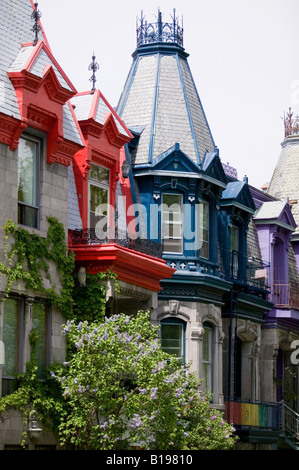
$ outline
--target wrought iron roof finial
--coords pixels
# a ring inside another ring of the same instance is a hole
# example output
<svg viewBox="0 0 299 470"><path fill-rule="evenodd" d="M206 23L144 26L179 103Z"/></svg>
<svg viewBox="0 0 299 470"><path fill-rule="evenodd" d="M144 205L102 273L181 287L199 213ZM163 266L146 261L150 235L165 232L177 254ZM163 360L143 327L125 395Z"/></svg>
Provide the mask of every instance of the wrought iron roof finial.
<svg viewBox="0 0 299 470"><path fill-rule="evenodd" d="M92 86L91 93L94 93L95 89L95 84L97 80L96 79L96 72L99 68L99 64L96 62L95 61L96 57L93 52L92 61L89 66L88 70L92 70L92 72L93 72L91 77L90 80L91 81L93 85Z"/></svg>
<svg viewBox="0 0 299 470"><path fill-rule="evenodd" d="M34 47L35 46L38 40L38 34L41 30L41 29L38 22L42 15L40 11L38 9L38 3L34 3L34 6L35 8L31 16L31 19L34 20L34 25L31 30L32 31L35 33L35 38L33 42Z"/></svg>
<svg viewBox="0 0 299 470"><path fill-rule="evenodd" d="M299 135L299 117L297 114L293 119L293 113L290 107L288 112L286 116L284 113L284 116L283 121L284 119L285 137L286 137L294 135Z"/></svg>
<svg viewBox="0 0 299 470"><path fill-rule="evenodd" d="M183 47L183 28L179 26L179 22L176 15L176 11L177 10L173 9L174 16L172 18L172 22L163 22L162 13L158 6L158 15L156 18L156 22L152 23L148 23L145 19L142 9L138 27L138 18L137 21L137 27L136 31L137 35L137 47L147 44L160 43L158 42L169 43L175 43L182 47Z"/></svg>

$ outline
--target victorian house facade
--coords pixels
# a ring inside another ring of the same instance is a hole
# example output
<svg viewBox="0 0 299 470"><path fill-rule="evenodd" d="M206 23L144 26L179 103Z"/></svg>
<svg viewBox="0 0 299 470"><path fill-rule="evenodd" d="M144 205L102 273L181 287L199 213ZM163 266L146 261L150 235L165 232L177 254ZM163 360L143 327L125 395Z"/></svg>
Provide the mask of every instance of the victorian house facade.
<svg viewBox="0 0 299 470"><path fill-rule="evenodd" d="M63 224L69 249L75 253L78 277L84 285L85 276L109 269L117 274L119 288L116 294L112 280L107 284L106 299L109 312L133 313L140 309L151 311L151 321L160 326L160 337L162 348L187 363L202 381L201 392L211 392L211 406L221 409L228 420L234 423L243 441L276 445L282 433L282 413L287 411L278 402L284 398L286 375L291 364L292 342L298 339L298 307L296 300L298 273L296 262L296 214L282 194L261 191L238 179L236 171L222 163L188 63L188 54L183 47L183 32L174 13L171 23L164 22L159 11L157 23L147 23L142 15L137 31L137 45L130 70L116 109L112 107L98 88L78 93L53 56L39 19L37 5L31 0L3 0L0 6L1 17L6 25L0 36L1 59L0 66L0 225L4 225L8 219L42 237L47 237L48 216L53 215ZM9 298L0 304L0 345L5 353L1 355L0 375L2 396L13 390L16 373L23 372L30 355L29 335L33 324L43 331L43 365L65 360L65 342L61 327L65 320L63 312L52 305L42 292L27 289L22 285L12 285ZM0 424L0 449L14 448L20 441L22 417L13 409ZM52 434L42 433L38 441L27 441L28 449L57 444ZM293 396L288 402L288 409L298 412L298 401ZM53 283L60 287L59 275L53 266L51 274ZM0 240L0 261L4 262L4 236ZM5 297L5 277L1 275L0 294ZM298 374L291 385L298 396Z"/></svg>

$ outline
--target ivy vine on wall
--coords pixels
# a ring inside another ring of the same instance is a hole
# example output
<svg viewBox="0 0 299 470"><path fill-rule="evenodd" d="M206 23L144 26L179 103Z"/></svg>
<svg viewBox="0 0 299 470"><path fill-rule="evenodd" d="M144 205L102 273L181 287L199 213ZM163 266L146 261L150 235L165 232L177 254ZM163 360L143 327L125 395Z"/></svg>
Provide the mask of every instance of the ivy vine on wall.
<svg viewBox="0 0 299 470"><path fill-rule="evenodd" d="M35 233L32 233L9 220L3 228L5 233L4 242L4 249L5 261L0 264L0 273L6 276L6 293L8 296L14 283L22 281L26 289L30 289L42 293L68 317L72 316L74 303L72 293L74 286L74 279L73 275L75 264L75 256L73 252L68 251L63 224L59 222L55 217L50 216L47 218L49 225L46 239ZM57 284L52 279L50 269L50 263L54 263L56 269L59 276L61 287L57 289Z"/></svg>
<svg viewBox="0 0 299 470"><path fill-rule="evenodd" d="M105 315L105 282L108 278L115 279L115 274L110 272L102 272L91 275L87 274L86 284L83 289L78 283L75 271L75 254L68 249L64 227L55 217L49 216L47 220L49 225L46 238L33 233L9 220L3 228L4 232L4 261L0 263L0 273L1 277L0 290L5 290L7 299L13 287L14 292L18 287L21 292L31 290L48 299L64 316L66 320L75 318L79 321L84 319L90 321L103 320ZM45 425L49 424L51 430L55 430L55 422L58 422L64 407L61 391L51 378L49 369L44 370L44 378L42 382L37 377L37 371L36 346L38 339L36 331L32 328L29 339L31 350L30 360L26 365L26 371L17 376L18 387L16 391L11 394L0 398L0 418L7 408L17 408L22 412L24 421L22 443L26 440L29 416L33 409L37 410ZM60 365L51 364L52 371ZM5 287L1 286L5 281Z"/></svg>

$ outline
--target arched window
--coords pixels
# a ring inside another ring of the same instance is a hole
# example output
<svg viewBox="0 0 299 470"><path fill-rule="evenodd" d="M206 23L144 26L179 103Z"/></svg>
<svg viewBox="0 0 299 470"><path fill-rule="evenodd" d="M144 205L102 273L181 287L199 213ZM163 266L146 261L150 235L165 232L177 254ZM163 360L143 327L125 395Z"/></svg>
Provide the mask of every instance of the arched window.
<svg viewBox="0 0 299 470"><path fill-rule="evenodd" d="M179 319L175 318L168 318L161 321L160 326L160 337L162 350L176 357L184 364L185 362L185 322Z"/></svg>

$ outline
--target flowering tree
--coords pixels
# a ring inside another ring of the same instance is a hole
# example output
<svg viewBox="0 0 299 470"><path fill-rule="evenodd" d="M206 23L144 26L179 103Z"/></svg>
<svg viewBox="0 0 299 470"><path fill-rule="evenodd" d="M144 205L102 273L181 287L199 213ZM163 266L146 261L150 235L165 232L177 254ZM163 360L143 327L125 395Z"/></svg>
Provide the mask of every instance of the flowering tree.
<svg viewBox="0 0 299 470"><path fill-rule="evenodd" d="M162 351L159 342L157 328L150 323L148 313L138 312L135 316L115 315L101 323L95 323L67 321L64 331L75 351L69 362L64 364L64 368L52 375L60 382L67 406L67 410L62 419L59 430L62 443L68 443L80 449L106 450L128 449L135 445L147 449L230 449L234 444L233 428L223 421L221 414L209 408L209 400L201 397L198 392L199 383L193 375L173 357Z"/></svg>

